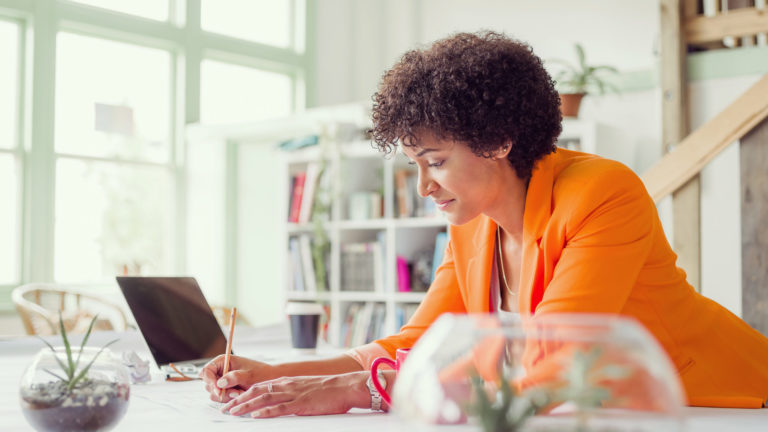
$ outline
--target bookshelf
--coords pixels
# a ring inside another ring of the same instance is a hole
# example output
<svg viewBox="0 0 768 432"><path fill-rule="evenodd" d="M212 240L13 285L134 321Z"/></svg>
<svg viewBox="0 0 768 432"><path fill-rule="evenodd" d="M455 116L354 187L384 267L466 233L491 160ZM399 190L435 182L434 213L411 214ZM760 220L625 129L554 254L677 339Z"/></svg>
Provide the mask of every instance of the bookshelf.
<svg viewBox="0 0 768 432"><path fill-rule="evenodd" d="M445 220L416 194L412 183L399 185L395 177L415 177L415 170L402 155L387 158L371 147L371 143L360 136L350 139L327 138L323 147L284 153L281 158L284 197L293 197L291 189L297 176L309 171L311 165L325 158L325 170L318 184L326 181L325 194L330 189L331 202L330 210L317 228L314 223L299 223L290 219L291 198L287 198L282 207L285 221L284 237L289 244L297 237L314 238L319 228L327 236L329 246L326 253L327 281L315 283L313 288L294 282L301 277L297 273L296 256L303 257L308 254L286 254L286 299L294 301L316 301L327 305L329 313L327 340L335 346L355 346L397 332L424 297L427 284L416 282L418 276L428 276L413 267L432 270L435 244L438 233L445 232L447 227ZM402 291L397 265L399 257L410 265L408 273L412 291ZM403 187L411 187L412 191L404 191Z"/></svg>

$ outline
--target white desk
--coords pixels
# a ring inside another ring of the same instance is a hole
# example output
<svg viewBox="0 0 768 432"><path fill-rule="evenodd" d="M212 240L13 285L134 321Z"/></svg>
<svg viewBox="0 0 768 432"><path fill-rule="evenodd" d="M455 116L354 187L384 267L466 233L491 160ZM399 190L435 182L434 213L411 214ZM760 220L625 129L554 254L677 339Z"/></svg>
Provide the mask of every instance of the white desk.
<svg viewBox="0 0 768 432"><path fill-rule="evenodd" d="M365 410L357 410L343 415L265 419L235 418L219 413L214 402L209 401L200 381L184 382L169 382L159 381L148 384L132 385L128 412L114 430L147 432L152 431L221 431L234 432L254 429L285 432L326 431L357 432L369 430L401 432L415 430L458 431L476 431L481 429L468 425L446 426L418 426L401 421L395 414L376 413ZM31 431L22 413L18 399L18 385L21 375L35 353L43 347L43 343L33 337L13 340L0 341L0 432ZM768 431L768 409L756 410L687 408L686 430L695 432ZM279 358L295 356L289 346L287 329L283 327L266 329L236 329L235 350L240 355ZM147 358L148 353L139 334L134 332L117 335L122 339L110 348L117 353L127 350L134 350ZM94 333L91 345L95 346L115 338L115 333ZM318 355L333 355L338 351L321 347Z"/></svg>

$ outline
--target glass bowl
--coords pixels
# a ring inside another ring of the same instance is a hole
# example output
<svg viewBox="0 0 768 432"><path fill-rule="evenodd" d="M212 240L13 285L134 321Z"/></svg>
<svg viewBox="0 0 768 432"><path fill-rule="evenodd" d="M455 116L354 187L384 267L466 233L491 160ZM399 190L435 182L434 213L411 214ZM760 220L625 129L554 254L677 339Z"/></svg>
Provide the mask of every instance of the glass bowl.
<svg viewBox="0 0 768 432"><path fill-rule="evenodd" d="M514 318L502 321L494 315L459 315L445 314L438 319L418 341L400 370L393 391L393 411L402 418L428 431L438 424L470 424L486 431L499 430L559 431L564 430L612 431L617 430L648 431L682 431L685 398L677 372L664 350L651 334L634 319L612 315L580 314L550 314L528 319Z"/></svg>
<svg viewBox="0 0 768 432"><path fill-rule="evenodd" d="M20 385L20 401L23 413L32 427L40 431L105 431L113 428L124 415L128 407L130 392L130 384L128 372L119 360L115 358L109 349L105 349L86 347L72 349L72 360L78 362L74 373L69 375L64 369L68 366L68 358L64 346L53 349L45 348L38 353L23 375ZM74 385L69 385L70 378L77 378L90 363L89 368Z"/></svg>

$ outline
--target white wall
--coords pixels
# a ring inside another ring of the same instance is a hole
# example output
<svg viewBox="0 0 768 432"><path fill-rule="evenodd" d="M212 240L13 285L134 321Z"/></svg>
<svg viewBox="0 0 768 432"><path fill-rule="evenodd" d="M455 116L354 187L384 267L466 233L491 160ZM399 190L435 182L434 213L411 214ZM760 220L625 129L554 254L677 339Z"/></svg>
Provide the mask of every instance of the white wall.
<svg viewBox="0 0 768 432"><path fill-rule="evenodd" d="M708 165L702 172L700 177L702 192L701 206L702 248L702 293L720 303L740 317L742 308L741 216L740 163L739 143L735 142ZM690 108L690 125L695 129L716 115L758 80L760 76L741 77L694 82L689 85Z"/></svg>
<svg viewBox="0 0 768 432"><path fill-rule="evenodd" d="M573 44L578 41L588 48L587 59L594 64L611 64L623 71L654 69L656 43L659 25L657 1L618 0L609 2L601 0L441 0L323 0L319 5L316 31L318 55L317 104L323 105L360 100L369 100L382 73L394 63L405 51L447 36L458 31L497 30L527 42L533 47L535 53L544 59L560 58L575 61Z"/></svg>

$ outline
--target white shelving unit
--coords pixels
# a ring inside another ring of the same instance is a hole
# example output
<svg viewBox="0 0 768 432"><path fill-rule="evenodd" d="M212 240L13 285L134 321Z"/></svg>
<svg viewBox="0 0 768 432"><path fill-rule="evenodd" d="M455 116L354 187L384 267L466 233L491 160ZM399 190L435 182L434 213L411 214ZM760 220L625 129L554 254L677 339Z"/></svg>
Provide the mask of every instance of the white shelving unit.
<svg viewBox="0 0 768 432"><path fill-rule="evenodd" d="M330 219L322 226L331 242L328 270L328 290L315 293L288 290L285 295L288 300L317 301L327 304L330 308L328 332L329 341L335 345L344 345L344 324L349 306L354 303L377 303L383 305L385 313L382 331L376 337L398 332L397 310L404 305L416 305L424 298L425 292L398 292L396 260L398 254L411 260L417 253L433 255L436 234L446 230L447 222L441 216L396 218L395 172L402 169L413 170L403 156L387 157L372 149L369 141L329 142L325 153L327 168L333 174L334 200L331 208ZM375 242L380 238L384 239L383 273L384 279L379 290L371 287L372 291L347 291L342 285L342 249L345 244L361 242ZM350 194L356 192L375 192L381 193L383 203L381 216L368 219L350 220L347 208ZM321 157L314 148L305 152L295 152L286 154L283 160L284 172L283 176L286 201L281 205L284 210L283 220L288 220L288 200L291 174L305 170L307 165ZM287 244L291 236L314 232L312 224L300 224L286 223L284 236Z"/></svg>
<svg viewBox="0 0 768 432"><path fill-rule="evenodd" d="M325 303L330 309L327 334L330 344L344 346L342 330L347 309L353 303L372 303L384 305L384 321L379 336L397 332L397 309L407 305L412 309L424 298L425 292L399 292L397 286L396 255L412 259L416 253L432 256L437 233L446 230L447 224L441 216L397 218L395 172L402 169L414 170L403 156L385 157L359 135L348 135L349 129L366 130L370 121L369 109L364 103L313 109L287 118L261 123L220 126L194 126L188 129L187 138L191 156L189 174L199 186L195 189L189 187L186 194L192 200L203 201L206 192L211 205L188 205L192 210L189 231L207 230L220 244L195 244L194 235L189 236L190 255L203 252L191 274L198 275L197 268L210 273L199 277L206 296L222 304L240 304L243 311L253 310L255 301L272 303L280 307L286 301L307 301ZM334 195L329 218L322 227L330 242L327 270L328 278L327 290L314 292L293 290L289 270L289 240L306 234L314 238L314 223L288 223L291 188L291 176L306 169L308 164L325 159L327 168L334 174L330 182ZM342 286L342 249L347 243L372 242L380 238L385 242L383 258L383 283L374 291L347 291ZM253 196L251 176L243 156L257 146L273 148L278 142L319 134L321 143L301 150L273 152L276 174L265 187L274 189L274 202L262 202ZM375 190L382 195L381 217L361 220L350 219L348 209L350 193ZM248 222L248 206L258 206L260 212L272 212L277 223L270 226L270 236L277 240L268 242L249 233L255 222ZM271 270L276 276L265 282L252 274L257 271L251 256L264 255L265 250L275 264ZM205 249L224 252L221 260ZM206 287L220 287L217 291L206 291ZM251 253L242 252L250 247Z"/></svg>

